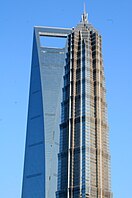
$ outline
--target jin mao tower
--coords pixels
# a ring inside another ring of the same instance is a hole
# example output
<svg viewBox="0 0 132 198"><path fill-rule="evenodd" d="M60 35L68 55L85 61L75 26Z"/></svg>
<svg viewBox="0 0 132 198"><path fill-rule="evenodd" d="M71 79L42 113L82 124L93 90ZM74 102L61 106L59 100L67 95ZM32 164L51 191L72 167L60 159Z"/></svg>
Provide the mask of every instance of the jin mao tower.
<svg viewBox="0 0 132 198"><path fill-rule="evenodd" d="M88 17L84 8L81 22L76 26L78 27L72 29L72 33L68 35L64 78L63 93L63 97L61 105L60 145L58 160L58 190L56 194L57 198L112 198L110 179L110 165L109 142L107 114L106 94L104 70L102 54L102 40L101 36L98 32L88 21Z"/></svg>

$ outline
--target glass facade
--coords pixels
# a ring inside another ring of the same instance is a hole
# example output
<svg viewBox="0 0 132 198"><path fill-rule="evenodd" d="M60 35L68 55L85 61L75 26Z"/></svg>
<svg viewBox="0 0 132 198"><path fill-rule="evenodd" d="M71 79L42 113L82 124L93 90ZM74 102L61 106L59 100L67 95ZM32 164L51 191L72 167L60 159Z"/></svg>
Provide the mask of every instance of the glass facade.
<svg viewBox="0 0 132 198"><path fill-rule="evenodd" d="M105 81L102 54L102 49L101 36L90 23L89 25L86 12L82 16L82 20L78 26L72 29L72 33L68 37L65 64L65 68L63 90L63 98L61 106L60 144L58 159L58 189L56 193L56 198L112 198L110 175L110 160L108 136L107 109L105 92Z"/></svg>
<svg viewBox="0 0 132 198"><path fill-rule="evenodd" d="M23 179L22 198L55 198L55 193L57 189L57 157L59 149L59 125L61 121L60 117L61 103L61 92L64 69L65 48L56 48L50 47L50 48L42 46L40 41L41 36L64 37L64 38L68 35L71 30L69 29L49 28L45 27L35 27L34 31L33 48L32 58L30 86L29 103L28 111L27 132L25 154L24 172Z"/></svg>

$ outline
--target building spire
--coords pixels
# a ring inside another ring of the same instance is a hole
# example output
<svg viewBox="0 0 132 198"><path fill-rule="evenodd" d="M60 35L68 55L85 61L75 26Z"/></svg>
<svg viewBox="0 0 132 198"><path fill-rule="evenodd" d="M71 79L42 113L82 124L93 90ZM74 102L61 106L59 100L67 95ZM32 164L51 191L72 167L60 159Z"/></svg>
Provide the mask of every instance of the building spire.
<svg viewBox="0 0 132 198"><path fill-rule="evenodd" d="M88 23L88 15L86 11L86 3L84 1L84 10L82 16L82 22L84 23Z"/></svg>
<svg viewBox="0 0 132 198"><path fill-rule="evenodd" d="M86 14L86 3L84 1L84 14Z"/></svg>

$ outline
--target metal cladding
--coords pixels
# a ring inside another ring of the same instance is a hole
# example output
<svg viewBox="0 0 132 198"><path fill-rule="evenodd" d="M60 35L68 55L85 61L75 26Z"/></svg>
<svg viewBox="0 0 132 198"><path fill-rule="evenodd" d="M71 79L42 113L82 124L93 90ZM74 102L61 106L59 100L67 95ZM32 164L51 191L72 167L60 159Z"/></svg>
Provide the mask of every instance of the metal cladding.
<svg viewBox="0 0 132 198"><path fill-rule="evenodd" d="M101 36L88 22L86 13L84 12L81 23L76 27L68 37L65 67L62 105L61 115L60 136L60 148L58 158L58 190L56 194L57 198L112 198L110 176L110 160L108 134L107 109L106 98L105 81L102 54L102 41Z"/></svg>
<svg viewBox="0 0 132 198"><path fill-rule="evenodd" d="M63 28L41 27L35 27L34 35L32 61L30 87L27 129L23 183L22 194L22 198L108 198L112 198L110 171L109 133L108 126L105 81L102 53L102 40L101 36L98 32L88 21L88 16L84 7L84 12L82 16L82 21L78 24L76 28L68 29ZM66 46L63 48L46 47L41 45L40 38L45 36L66 38Z"/></svg>

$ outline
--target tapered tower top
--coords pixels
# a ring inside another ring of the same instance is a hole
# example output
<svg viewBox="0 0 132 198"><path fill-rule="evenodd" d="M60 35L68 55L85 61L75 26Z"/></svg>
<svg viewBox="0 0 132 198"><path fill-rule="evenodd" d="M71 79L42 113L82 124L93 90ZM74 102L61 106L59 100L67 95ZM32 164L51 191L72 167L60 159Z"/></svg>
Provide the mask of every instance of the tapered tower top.
<svg viewBox="0 0 132 198"><path fill-rule="evenodd" d="M88 13L86 11L86 5L84 1L84 11L82 15L82 22L84 23L88 23Z"/></svg>

